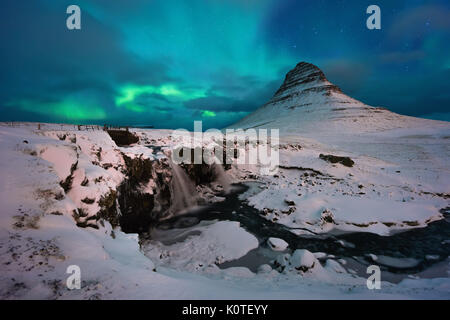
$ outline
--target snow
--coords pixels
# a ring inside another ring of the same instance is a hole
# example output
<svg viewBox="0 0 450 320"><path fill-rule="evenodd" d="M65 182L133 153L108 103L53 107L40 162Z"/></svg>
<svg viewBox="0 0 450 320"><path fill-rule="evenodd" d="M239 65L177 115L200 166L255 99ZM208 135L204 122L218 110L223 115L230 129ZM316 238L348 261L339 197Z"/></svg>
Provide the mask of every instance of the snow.
<svg viewBox="0 0 450 320"><path fill-rule="evenodd" d="M315 257L310 251L302 249L298 249L294 251L290 260L290 264L297 268L300 267L312 268L316 263L319 263L317 259Z"/></svg>
<svg viewBox="0 0 450 320"><path fill-rule="evenodd" d="M281 273L267 265L261 266L257 274L244 267L221 269L214 263L238 259L259 246L258 240L235 221L213 221L208 224L202 223L193 228L194 232L178 242L166 244L155 240L151 251L143 252L136 235L125 234L118 228L113 229L107 221L97 229L77 227L72 213L80 207L91 216L97 213L99 199L124 180L122 152L132 157L159 158L152 149L141 145L120 149L102 130L78 131L74 126L45 124L38 132L35 124L25 123L14 127L0 124L0 204L0 298L5 299L246 299L316 299L321 298L360 299L393 299L406 298L449 299L450 278L407 279L395 284L383 281L381 290L367 290L366 279L346 272L344 267L325 253L312 253L300 248L292 253L273 252L286 267ZM438 210L448 205L448 199L438 195L449 193L448 127L439 123L419 131L410 128L356 135L352 138L321 135L304 137L284 135L283 145L298 144L303 147L299 150L290 147L280 150L282 166L277 177L256 176L254 188L244 196L254 207L273 209L266 217L291 227L305 227L317 232L326 232L334 229L363 231L387 234L395 230L422 227L434 219L442 218ZM138 134L157 146L172 143L169 130L139 130ZM70 265L81 266L82 290L66 289L67 269ZM356 162L353 168L330 164L317 157L321 153L349 156ZM378 263L412 266L413 261L403 259L399 261L378 255ZM234 179L259 171L249 165L245 170L234 167L230 174ZM66 194L59 183L70 175L75 163L72 187ZM85 197L94 198L96 203L89 205L82 202ZM297 168L309 168L322 173L311 177L312 171ZM282 213L290 207L296 207L292 213ZM154 186L143 186L150 193ZM86 179L90 182L84 186L80 185ZM297 268L304 265L306 271Z"/></svg>
<svg viewBox="0 0 450 320"><path fill-rule="evenodd" d="M277 251L283 251L288 247L288 243L282 239L270 237L267 241L272 250Z"/></svg>
<svg viewBox="0 0 450 320"><path fill-rule="evenodd" d="M330 269L335 272L338 273L346 273L346 271L344 267L338 262L337 261L332 259L328 259L326 262L324 269Z"/></svg>
<svg viewBox="0 0 450 320"><path fill-rule="evenodd" d="M411 258L396 258L382 255L378 255L377 258L377 263L388 266L399 268L411 268L416 266L420 263L417 259Z"/></svg>
<svg viewBox="0 0 450 320"><path fill-rule="evenodd" d="M120 185L125 180L123 155L157 161L166 157L172 147L180 144L185 136L175 136L171 130L134 129L141 142L128 147L118 147L101 128L78 130L76 125L52 124L18 123L11 125L4 123L0 125L0 262L0 299L330 299L450 299L450 265L443 263L439 277L406 279L395 285L382 279L382 290L368 290L365 278L350 268L351 263L323 252L313 252L300 248L290 248L283 239L269 238L267 242L275 258L274 267L263 263L256 274L244 266L221 269L220 263L240 259L260 246L258 239L235 221L204 221L188 229L150 230L151 239L142 240L135 234L126 234L106 221L87 228L77 227L78 222L93 221L100 209L98 201ZM425 228L430 222L444 218L439 210L449 206L450 182L450 123L404 116L379 108L373 108L336 90L323 90L333 85L327 80L320 77L311 81L301 81L280 91L264 106L235 124L233 128L257 128L280 129L280 165L277 175L269 176L257 165L233 165L222 181L246 181L251 187L239 199L260 210L265 218L288 227L295 234L342 232L370 232L385 236L412 228ZM399 268L414 268L420 261L411 257L400 258L369 253L365 255L372 263ZM67 269L71 264L81 267L82 290L66 289ZM329 163L319 158L320 153L349 157L355 162L352 167ZM211 201L224 200L215 194L214 186L201 186L196 189ZM156 182L151 179L140 191L152 194L158 194ZM302 68L291 74L294 82L302 78ZM72 179L71 188L64 191L61 182ZM201 142L195 134L185 133L199 146ZM340 240L343 249L359 245ZM432 261L441 257L428 254L425 259ZM74 213L86 213L75 222ZM308 67L306 72L317 72L314 68ZM213 143L209 138L202 145Z"/></svg>
<svg viewBox="0 0 450 320"><path fill-rule="evenodd" d="M248 195L249 203L259 210L270 209L266 217L291 227L302 227L321 233L336 229L347 231L366 231L386 235L396 230L425 226L429 222L442 218L440 210L449 205L446 196L450 190L450 164L446 160L450 155L446 134L450 134L450 126L444 130L438 126L433 130L429 127L427 133L433 136L432 140L411 136L411 129L407 129L409 138L398 142L382 139L376 134L358 136L346 139L352 143L338 140L336 137L330 138L333 146L325 145L323 135L320 142L310 139L297 138L295 143L302 146L302 150L292 150L289 146L295 142L282 141L281 145L288 148L280 148L280 167L278 177L261 176L258 182L264 184L257 194ZM326 162L319 158L319 153L349 156L356 164L351 168ZM324 221L324 215L330 216L334 222ZM398 128L394 136L403 136ZM292 201L296 204L290 207L286 200Z"/></svg>
<svg viewBox="0 0 450 320"><path fill-rule="evenodd" d="M257 248L259 243L256 237L246 231L240 226L239 222L231 221L215 221L211 223L202 223L195 227L189 229L189 234L185 240L166 245L158 240L150 240L151 246L145 245L146 250L145 254L157 263L164 264L176 269L195 271L209 265L237 259L243 256L251 250ZM170 236L176 234L181 230L173 229L169 232L164 232L166 237L174 238Z"/></svg>

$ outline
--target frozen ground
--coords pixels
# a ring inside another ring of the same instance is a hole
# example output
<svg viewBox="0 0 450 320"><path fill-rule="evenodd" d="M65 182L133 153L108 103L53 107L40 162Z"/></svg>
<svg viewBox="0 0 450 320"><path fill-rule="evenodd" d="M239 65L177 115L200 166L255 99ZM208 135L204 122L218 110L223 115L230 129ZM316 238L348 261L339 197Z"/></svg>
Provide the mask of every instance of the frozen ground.
<svg viewBox="0 0 450 320"><path fill-rule="evenodd" d="M407 131L403 134L397 129L391 136L386 133L349 136L339 140L335 137L319 137L321 143L311 139L282 140L280 150L280 169L276 176L261 176L260 180L264 182L263 191L249 198L250 203L267 214L267 218L292 227L306 227L315 232L328 232L332 230L351 231L365 231L386 235L394 231L423 226L433 220L442 218L440 210L449 205L450 183L450 172L448 159L450 158L449 128L435 129L430 128L427 135L413 136ZM350 157L355 163L351 168L338 163L330 163L320 158L319 154L329 154ZM330 144L323 143L329 138Z"/></svg>
<svg viewBox="0 0 450 320"><path fill-rule="evenodd" d="M123 153L130 157L141 157L156 161L164 155L141 144L165 146L173 143L168 130L139 130L141 143L128 148L118 148L104 131L78 131L72 126L46 125L38 131L35 124L22 124L12 128L3 123L0 127L0 213L0 295L2 299L298 299L342 298L347 299L392 299L407 298L450 299L449 260L443 260L439 277L406 279L397 284L383 281L381 290L368 290L365 277L349 272L342 261L326 255L302 250L274 251L276 264L263 266L256 273L243 266L220 269L216 263L239 259L260 245L259 240L236 221L210 221L191 226L188 233L172 228L161 234L157 240L140 243L137 234L125 234L105 221L95 224L93 218L100 208L97 204L124 180ZM444 218L439 210L449 206L450 180L449 156L450 126L440 123L436 126L421 125L420 130L410 128L358 133L354 135L282 136L280 148L280 168L277 176L260 176L257 168L234 166L227 174L235 181L259 181L258 186L244 196L249 205L261 210L267 220L291 227L293 233L302 234L307 229L317 233L360 231L386 235L403 230L424 227L432 221ZM66 286L68 265L78 265L81 269L82 289L69 291ZM355 164L352 168L330 163L318 157L320 153L351 157ZM393 264L413 263L404 259L398 261L387 256L379 256L381 262ZM61 184L72 175L72 188L66 192ZM155 192L155 185L150 183L144 188L148 193Z"/></svg>

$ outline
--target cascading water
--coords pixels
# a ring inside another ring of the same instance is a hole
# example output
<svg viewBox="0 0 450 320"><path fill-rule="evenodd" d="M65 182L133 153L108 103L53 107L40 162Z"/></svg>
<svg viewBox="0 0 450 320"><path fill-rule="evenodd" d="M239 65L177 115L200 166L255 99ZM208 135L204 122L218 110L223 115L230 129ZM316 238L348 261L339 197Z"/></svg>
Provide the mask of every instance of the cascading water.
<svg viewBox="0 0 450 320"><path fill-rule="evenodd" d="M178 165L169 160L169 164L172 170L171 193L171 198L172 202L171 206L169 210L171 216L172 216L186 209L197 205L197 201L198 195L194 184L189 178L182 168Z"/></svg>
<svg viewBox="0 0 450 320"><path fill-rule="evenodd" d="M227 194L230 190L231 186L231 182L224 169L223 165L219 164L215 164L214 167L214 175L215 181L223 187L223 191Z"/></svg>

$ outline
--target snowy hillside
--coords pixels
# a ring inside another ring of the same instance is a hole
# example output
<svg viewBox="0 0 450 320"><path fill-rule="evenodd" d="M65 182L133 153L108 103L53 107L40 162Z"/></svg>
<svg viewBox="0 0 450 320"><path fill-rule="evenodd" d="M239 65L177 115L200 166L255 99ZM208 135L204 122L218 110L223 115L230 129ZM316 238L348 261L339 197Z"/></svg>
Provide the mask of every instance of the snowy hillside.
<svg viewBox="0 0 450 320"><path fill-rule="evenodd" d="M296 67L287 73L284 82L269 101L257 110L230 127L243 129L252 128L278 128L283 136L300 134L309 137L315 137L319 135L346 134L354 134L379 131L398 128L425 127L441 127L449 129L449 123L404 116L391 112L384 108L369 106L346 95L335 85L329 82L322 71L314 65L306 62L299 62Z"/></svg>
<svg viewBox="0 0 450 320"><path fill-rule="evenodd" d="M248 184L250 190L225 196L217 194L222 188L213 181L197 185L197 195L206 205L203 210L168 218L160 213L180 194L173 194L174 176L183 175L183 180L201 178L173 172L163 151L175 142L169 130L136 130L140 143L119 148L104 131L98 130L80 131L72 126L44 125L38 130L35 124L22 123L13 127L3 124L0 128L0 173L0 199L2 206L0 218L0 298L5 299L39 298L44 299L162 299L222 299L419 298L448 298L449 287L447 250L448 244L445 232L434 229L432 243L439 242L439 246L424 247L422 256L409 257L409 251L399 256L389 248L414 248L426 238L414 233L410 241L390 237L388 246L369 247L345 237L334 236L326 240L296 237L301 234L324 233L336 230L355 230L389 235L391 229L415 229L442 217L439 209L449 204L446 195L429 191L449 186L446 179L440 182L436 175L446 163L436 160L434 168L422 177L404 173L402 164L353 155L356 165L350 168L337 164L333 165L319 158L319 153L334 150L310 139L299 138L302 146L287 144L281 146L281 165L279 175L272 177L259 176L251 167L234 166L227 174L231 180ZM382 290L367 290L365 267L373 258L384 265ZM67 269L71 264L81 267L81 289L70 290L66 287ZM125 234L122 229L146 226L149 217L154 217L147 232ZM389 271L409 267L399 275Z"/></svg>

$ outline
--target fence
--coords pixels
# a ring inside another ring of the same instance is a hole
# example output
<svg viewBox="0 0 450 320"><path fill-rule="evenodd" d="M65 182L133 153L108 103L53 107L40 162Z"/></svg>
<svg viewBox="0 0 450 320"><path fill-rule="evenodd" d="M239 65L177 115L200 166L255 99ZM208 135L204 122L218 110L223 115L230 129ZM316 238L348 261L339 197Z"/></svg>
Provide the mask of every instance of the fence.
<svg viewBox="0 0 450 320"><path fill-rule="evenodd" d="M93 125L71 124L59 124L45 123L27 122L23 122L9 121L7 122L0 122L0 126L4 126L20 128L21 127L34 128L38 130L54 130L77 131L88 131L103 130L105 131L110 130L125 131L129 131L129 126L117 126L105 124L103 126L99 125Z"/></svg>

